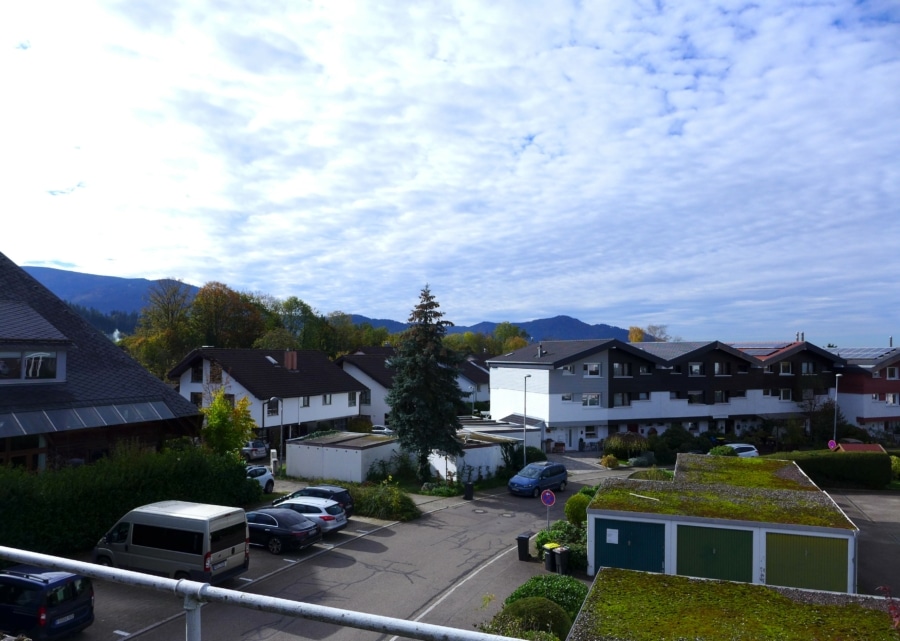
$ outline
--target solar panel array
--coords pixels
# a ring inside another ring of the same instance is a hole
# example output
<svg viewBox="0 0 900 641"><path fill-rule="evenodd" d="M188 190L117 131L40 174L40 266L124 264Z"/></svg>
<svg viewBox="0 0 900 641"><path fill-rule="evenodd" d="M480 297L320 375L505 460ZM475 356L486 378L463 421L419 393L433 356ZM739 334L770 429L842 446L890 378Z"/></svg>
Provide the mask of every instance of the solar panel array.
<svg viewBox="0 0 900 641"><path fill-rule="evenodd" d="M892 347L849 347L847 348L830 348L829 351L845 359L849 359L878 360L889 354L897 349Z"/></svg>

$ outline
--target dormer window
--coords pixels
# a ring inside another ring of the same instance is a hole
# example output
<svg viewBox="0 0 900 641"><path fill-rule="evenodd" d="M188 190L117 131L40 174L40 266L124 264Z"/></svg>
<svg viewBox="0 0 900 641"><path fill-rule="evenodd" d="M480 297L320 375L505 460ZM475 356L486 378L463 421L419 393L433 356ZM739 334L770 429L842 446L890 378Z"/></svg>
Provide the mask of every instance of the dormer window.
<svg viewBox="0 0 900 641"><path fill-rule="evenodd" d="M0 355L0 384L20 382L51 382L65 380L65 352L37 350L1 350Z"/></svg>
<svg viewBox="0 0 900 641"><path fill-rule="evenodd" d="M583 363L583 375L586 377L599 377L602 375L601 364L599 363Z"/></svg>

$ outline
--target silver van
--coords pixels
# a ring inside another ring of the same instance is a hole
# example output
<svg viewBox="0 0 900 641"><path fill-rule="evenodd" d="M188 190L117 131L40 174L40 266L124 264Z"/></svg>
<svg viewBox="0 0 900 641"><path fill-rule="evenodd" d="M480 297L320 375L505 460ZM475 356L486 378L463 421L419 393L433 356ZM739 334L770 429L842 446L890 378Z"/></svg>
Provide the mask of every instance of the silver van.
<svg viewBox="0 0 900 641"><path fill-rule="evenodd" d="M176 579L184 578L209 583L221 583L246 571L249 566L249 535L246 516L244 509L181 501L167 500L135 508L118 521L96 545L91 556L97 564L138 571Z"/></svg>

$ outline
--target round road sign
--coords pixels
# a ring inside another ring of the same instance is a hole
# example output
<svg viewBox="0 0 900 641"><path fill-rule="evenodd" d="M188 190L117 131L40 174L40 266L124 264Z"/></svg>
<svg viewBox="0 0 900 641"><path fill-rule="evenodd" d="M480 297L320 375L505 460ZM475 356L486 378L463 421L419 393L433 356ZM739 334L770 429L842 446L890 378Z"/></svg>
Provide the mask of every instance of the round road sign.
<svg viewBox="0 0 900 641"><path fill-rule="evenodd" d="M555 502L555 495L553 491L546 489L541 494L541 500L544 505L548 507L553 506Z"/></svg>

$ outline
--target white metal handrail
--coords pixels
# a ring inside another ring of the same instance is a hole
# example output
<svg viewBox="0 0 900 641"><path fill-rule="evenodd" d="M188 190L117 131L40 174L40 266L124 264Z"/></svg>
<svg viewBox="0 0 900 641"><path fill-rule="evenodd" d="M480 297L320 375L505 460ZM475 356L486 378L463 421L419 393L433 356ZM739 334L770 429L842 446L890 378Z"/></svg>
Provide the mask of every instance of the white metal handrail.
<svg viewBox="0 0 900 641"><path fill-rule="evenodd" d="M186 641L201 641L200 606L206 602L215 602L306 619L426 641L519 641L512 638L472 631L317 605L275 597L245 593L237 590L215 587L208 584L183 579L177 580L160 577L7 547L0 546L0 558L79 574L93 578L179 595L184 598Z"/></svg>

